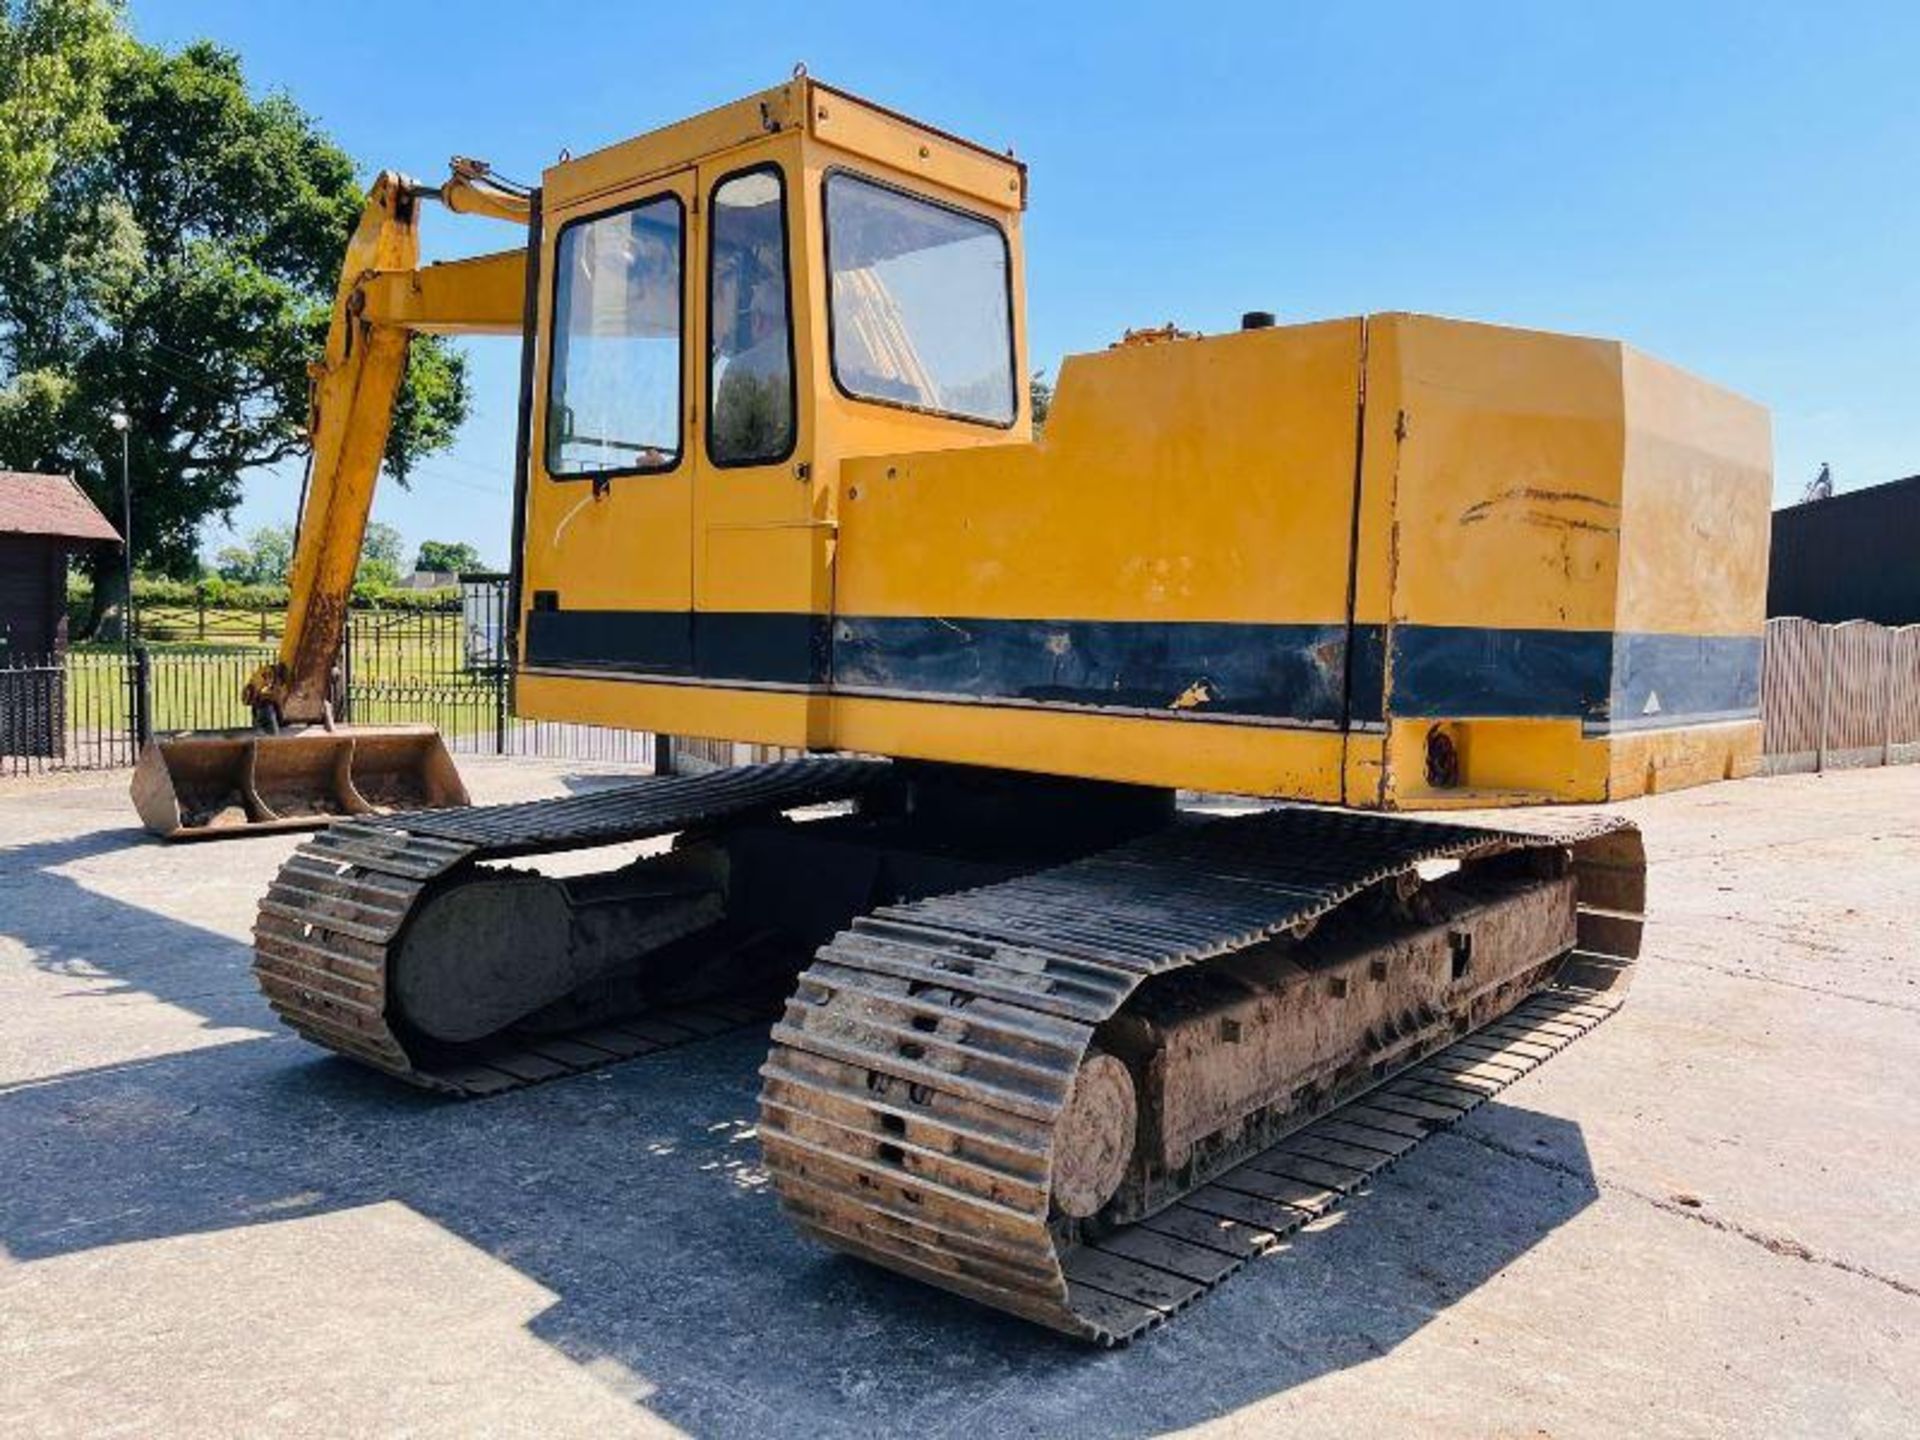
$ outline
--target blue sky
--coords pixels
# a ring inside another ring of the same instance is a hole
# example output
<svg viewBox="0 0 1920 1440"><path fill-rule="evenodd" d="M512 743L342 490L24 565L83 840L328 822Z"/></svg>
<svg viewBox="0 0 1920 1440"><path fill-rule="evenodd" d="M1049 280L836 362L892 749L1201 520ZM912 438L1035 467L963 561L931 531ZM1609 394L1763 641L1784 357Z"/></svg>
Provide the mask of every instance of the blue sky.
<svg viewBox="0 0 1920 1440"><path fill-rule="evenodd" d="M1286 320L1405 308L1621 338L1764 402L1774 413L1778 499L1794 498L1823 460L1846 489L1920 471L1920 101L1920 6L1909 4L1269 4L1149 7L1078 3L947 6L670 6L599 0L540 6L480 0L454 5L388 0L130 0L141 37L171 46L206 35L240 51L256 88L284 88L364 164L438 178L452 153L483 155L509 175L532 177L564 147L578 153L778 82L802 59L814 74L987 144L1013 145L1033 169L1027 229L1032 350L1037 365L1104 345L1132 324L1229 329L1246 308L1272 308ZM387 484L375 512L408 538L469 539L495 564L506 559L516 343L472 341L476 410L454 451L427 462L408 493ZM254 477L236 528L290 520L298 473ZM505 231L433 212L428 248L437 257L500 247Z"/></svg>

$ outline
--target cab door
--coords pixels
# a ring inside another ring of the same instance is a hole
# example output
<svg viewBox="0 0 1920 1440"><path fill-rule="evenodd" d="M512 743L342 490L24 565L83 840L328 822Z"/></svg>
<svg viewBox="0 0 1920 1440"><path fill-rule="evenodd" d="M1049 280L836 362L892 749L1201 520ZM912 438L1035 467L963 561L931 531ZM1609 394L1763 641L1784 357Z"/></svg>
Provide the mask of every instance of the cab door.
<svg viewBox="0 0 1920 1440"><path fill-rule="evenodd" d="M714 683L804 690L825 684L828 524L813 514L804 336L796 322L801 203L791 154L764 154L701 167L699 219L704 336L698 384L703 436L694 463L694 658L697 674Z"/></svg>
<svg viewBox="0 0 1920 1440"><path fill-rule="evenodd" d="M583 200L549 216L542 260L541 348L537 356L524 556L523 664L531 670L685 674L693 672L693 512L697 314L693 257L695 174L690 168Z"/></svg>

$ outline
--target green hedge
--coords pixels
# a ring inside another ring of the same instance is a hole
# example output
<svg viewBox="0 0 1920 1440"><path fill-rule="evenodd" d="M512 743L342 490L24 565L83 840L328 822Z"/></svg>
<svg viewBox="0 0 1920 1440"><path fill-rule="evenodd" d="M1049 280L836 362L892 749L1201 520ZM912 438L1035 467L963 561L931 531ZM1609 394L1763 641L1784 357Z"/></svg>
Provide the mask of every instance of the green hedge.
<svg viewBox="0 0 1920 1440"><path fill-rule="evenodd" d="M286 610L290 602L290 591L286 585L245 585L213 577L192 582L136 575L134 587L136 602L157 605L192 606L253 612ZM350 602L352 608L415 612L457 611L461 606L458 586L422 591L388 589L375 586L355 585ZM82 576L69 576L68 612L75 635L89 612L92 600L91 582Z"/></svg>

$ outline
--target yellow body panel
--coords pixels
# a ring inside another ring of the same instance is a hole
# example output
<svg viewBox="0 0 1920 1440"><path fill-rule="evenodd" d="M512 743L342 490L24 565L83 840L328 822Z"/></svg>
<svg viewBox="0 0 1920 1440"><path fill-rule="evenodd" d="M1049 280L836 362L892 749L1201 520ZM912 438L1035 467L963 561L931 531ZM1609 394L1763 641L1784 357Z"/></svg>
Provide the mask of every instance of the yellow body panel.
<svg viewBox="0 0 1920 1440"><path fill-rule="evenodd" d="M805 79L548 171L521 576L519 710L531 716L1136 783L1395 808L1606 800L1752 770L1771 461L1763 410L1617 343L1396 313L1118 347L1065 362L1045 435L1035 435L1024 393L1005 427L852 398L831 374L824 183L844 170L992 222L1007 236L1014 373L1027 374L1020 227L1026 176L1016 163ZM591 484L549 478L542 465L555 243L561 225L670 189L687 205L683 454L672 470ZM730 173L776 165L786 190L797 444L778 463L716 469L703 443L710 197ZM688 660L677 666L607 653L562 661L526 638L539 609L611 627L688 626Z"/></svg>
<svg viewBox="0 0 1920 1440"><path fill-rule="evenodd" d="M831 702L833 744L840 749L924 760L954 762L1042 774L1064 774L1170 788L1202 788L1214 791L1339 803L1342 736L1332 731L1282 730L1040 709L890 700L834 696ZM1194 787L1194 776L1205 776L1206 785Z"/></svg>
<svg viewBox="0 0 1920 1440"><path fill-rule="evenodd" d="M521 716L621 728L647 728L674 735L729 739L795 748L819 748L826 744L825 696L762 688L648 682L640 679L609 679L592 675L522 672L515 681L515 712ZM646 716L645 727L635 726L636 713Z"/></svg>
<svg viewBox="0 0 1920 1440"><path fill-rule="evenodd" d="M1599 341L1410 315L1386 315L1369 325L1368 409L1376 424L1365 457L1364 483L1370 500L1360 549L1391 566L1392 611L1361 607L1362 619L1413 619L1432 625L1506 625L1565 629L1606 628L1613 609L1623 444L1618 346Z"/></svg>
<svg viewBox="0 0 1920 1440"><path fill-rule="evenodd" d="M1628 442L1624 459L1625 522L1620 539L1620 581L1616 629L1704 635L1751 635L1764 628L1771 527L1771 438L1768 412L1658 359L1621 346Z"/></svg>
<svg viewBox="0 0 1920 1440"><path fill-rule="evenodd" d="M1061 370L1051 418L1041 440L988 448L893 454L843 464L842 550L836 605L845 614L1047 619L1341 622L1345 618L1362 324L1357 319L1071 357Z"/></svg>

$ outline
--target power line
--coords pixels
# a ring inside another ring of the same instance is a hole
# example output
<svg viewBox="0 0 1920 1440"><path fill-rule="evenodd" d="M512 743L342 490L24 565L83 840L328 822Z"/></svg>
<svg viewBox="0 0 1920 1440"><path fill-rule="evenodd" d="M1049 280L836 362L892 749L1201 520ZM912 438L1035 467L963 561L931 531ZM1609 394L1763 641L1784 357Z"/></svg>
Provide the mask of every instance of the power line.
<svg viewBox="0 0 1920 1440"><path fill-rule="evenodd" d="M481 493L496 496L504 496L510 493L510 485L487 486L465 478L434 469L424 464L415 464L410 471L409 478L418 475Z"/></svg>

